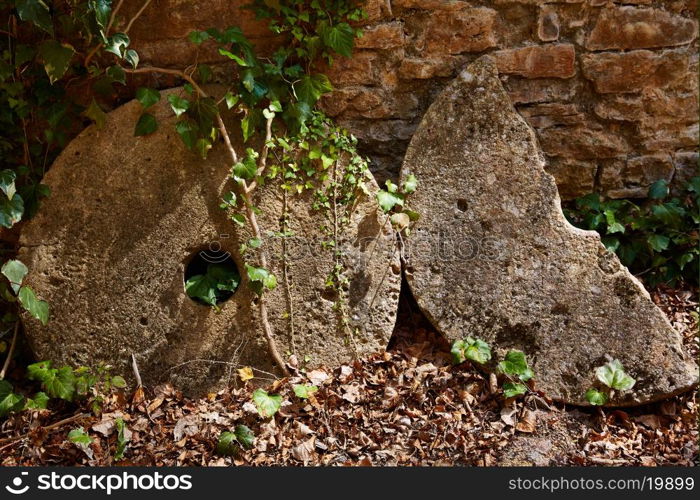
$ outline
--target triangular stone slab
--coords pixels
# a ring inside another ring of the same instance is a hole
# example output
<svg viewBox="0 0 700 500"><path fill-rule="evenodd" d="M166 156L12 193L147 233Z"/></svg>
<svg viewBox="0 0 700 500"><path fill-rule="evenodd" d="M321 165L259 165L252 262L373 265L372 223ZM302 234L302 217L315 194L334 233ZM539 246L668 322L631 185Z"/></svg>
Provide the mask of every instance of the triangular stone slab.
<svg viewBox="0 0 700 500"><path fill-rule="evenodd" d="M502 356L509 348L524 350L535 370L537 386L554 399L585 405L584 393L594 384L594 369L612 358L618 358L637 381L633 389L612 399L611 404L632 405L657 400L687 389L697 382L697 364L684 352L681 339L641 285L601 243L597 233L573 228L563 216L554 179L544 171L544 158L532 129L516 112L502 86L493 61L486 56L471 64L438 96L425 115L407 150L401 177L416 175L420 187L411 197L411 206L422 215L409 239L407 279L418 304L435 326L451 341L469 335L484 338Z"/></svg>
<svg viewBox="0 0 700 500"><path fill-rule="evenodd" d="M186 97L182 88L168 91L153 109L159 120L159 130L145 137L133 137L134 126L143 108L134 100L108 114L103 129L91 125L68 145L43 180L53 190L36 217L25 225L21 235L19 257L31 270L25 281L51 306L51 319L45 327L29 317L24 320L26 332L37 358L93 366L100 362L113 364L118 372L131 374L131 354L135 355L145 384L170 381L192 393L212 390L233 379L239 367L253 366L258 381L278 372L268 353L253 292L243 282L219 312L193 301L185 294L183 276L187 261L200 251L223 249L231 253L239 270L245 269L237 248L251 236L242 234L219 207L223 195L233 188L227 177L231 163L223 143L216 144L205 161L185 149L173 127L174 117L165 96L172 91ZM320 227L330 225L327 213L311 210L314 192L288 197L291 238L266 236L264 244L271 256L269 266L278 278L278 287L266 295L270 319L280 354L294 353L304 366L335 365L366 353L385 349L396 319L401 273L392 230L375 202L376 182L368 180L369 194L361 197L347 224L342 224L338 239L347 286L348 329L341 327L333 293L325 285L335 263L332 249L321 247L331 236ZM284 201L279 186L267 184L259 188L254 203L263 210L259 218L263 231L280 232ZM290 286L288 292L284 278L281 242L286 242ZM295 326L293 339L290 328L290 299ZM235 147L242 153L243 145L233 137Z"/></svg>

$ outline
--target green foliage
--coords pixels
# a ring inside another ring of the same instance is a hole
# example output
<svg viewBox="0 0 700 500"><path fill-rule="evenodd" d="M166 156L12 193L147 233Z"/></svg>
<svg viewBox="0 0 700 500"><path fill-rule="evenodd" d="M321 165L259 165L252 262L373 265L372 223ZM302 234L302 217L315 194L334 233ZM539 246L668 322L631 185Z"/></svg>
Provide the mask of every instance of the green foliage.
<svg viewBox="0 0 700 500"><path fill-rule="evenodd" d="M84 446L88 446L92 443L92 439L89 435L84 429L83 427L73 429L69 432L68 437L69 441L75 444Z"/></svg>
<svg viewBox="0 0 700 500"><path fill-rule="evenodd" d="M668 186L665 180L654 182L648 192L649 199L643 201L621 200L604 200L596 193L577 199L573 208L564 211L568 219L577 227L599 231L601 239L607 249L616 253L623 264L636 274L642 275L649 284L667 283L672 286L682 280L692 284L698 284L700 252L698 225L700 221L700 177L694 177L679 197L670 197Z"/></svg>
<svg viewBox="0 0 700 500"><path fill-rule="evenodd" d="M418 184L416 177L411 173L399 187L389 179L385 183L386 189L380 189L377 193L376 197L378 205L386 213L392 213L391 220L393 227L399 232L404 231L406 235L410 234L409 226L411 221L416 221L419 217L418 213L409 209L406 203L407 196L416 191Z"/></svg>
<svg viewBox="0 0 700 500"><path fill-rule="evenodd" d="M318 387L314 385L304 384L293 384L293 390L296 396L302 399L307 399L313 395L314 393L318 391Z"/></svg>
<svg viewBox="0 0 700 500"><path fill-rule="evenodd" d="M53 24L48 5L41 0L16 0L15 7L21 20L31 22L38 27L52 36L54 33L53 28Z"/></svg>
<svg viewBox="0 0 700 500"><path fill-rule="evenodd" d="M490 348L486 342L477 338L467 337L464 339L455 341L452 345L451 352L454 364L458 364L468 360L481 364L487 363L492 357Z"/></svg>
<svg viewBox="0 0 700 500"><path fill-rule="evenodd" d="M502 373L525 382L533 378L534 374L530 367L529 368L524 352L517 350L510 350L506 355L503 361L498 364L498 370Z"/></svg>
<svg viewBox="0 0 700 500"><path fill-rule="evenodd" d="M273 416L281 407L282 399L281 395L277 394L268 394L268 392L260 388L254 391L252 395L252 399L260 415L265 418Z"/></svg>
<svg viewBox="0 0 700 500"><path fill-rule="evenodd" d="M634 385L636 381L624 371L623 366L619 360L616 359L596 368L595 373L597 379L609 388L621 391L625 391L631 389Z"/></svg>
<svg viewBox="0 0 700 500"><path fill-rule="evenodd" d="M124 454L127 448L131 438L131 434L128 429L122 418L116 418L115 421L115 427L117 431L117 443L114 458L115 461L119 461L124 458Z"/></svg>
<svg viewBox="0 0 700 500"><path fill-rule="evenodd" d="M45 70L52 84L64 76L69 66L70 61L75 53L74 49L71 45L53 40L48 40L43 42L39 45L38 52L43 62Z"/></svg>
<svg viewBox="0 0 700 500"><path fill-rule="evenodd" d="M14 393L12 385L6 381L0 379L0 417L3 417L14 411L21 409L23 406L24 397Z"/></svg>
<svg viewBox="0 0 700 500"><path fill-rule="evenodd" d="M33 317L38 320L44 325L48 324L49 314L49 306L47 302L37 298L33 290L27 286L23 286L19 289L18 296L19 304Z"/></svg>
<svg viewBox="0 0 700 500"><path fill-rule="evenodd" d="M227 297L229 292L234 292L237 288L240 282L240 275L234 267L225 264L209 263L205 274L193 276L186 281L185 288L187 295L208 305L215 306Z"/></svg>
<svg viewBox="0 0 700 500"><path fill-rule="evenodd" d="M27 268L20 260L8 260L3 265L0 271L7 279L11 290L16 296L9 294L4 295L4 300L12 302L18 302L23 309L36 319L46 326L49 318L49 307L47 302L38 299L33 291L30 287L22 285L24 278L28 272Z"/></svg>
<svg viewBox="0 0 700 500"><path fill-rule="evenodd" d="M503 386L504 396L507 398L511 398L519 396L527 393L527 387L523 384L515 382L504 382Z"/></svg>
<svg viewBox="0 0 700 500"><path fill-rule="evenodd" d="M600 406L605 404L608 400L608 395L604 392L602 392L594 388L589 388L585 394L586 399L591 405L596 406Z"/></svg>
<svg viewBox="0 0 700 500"><path fill-rule="evenodd" d="M234 432L226 431L222 432L219 437L216 450L217 454L224 456L235 456L239 454L241 447L246 449L253 448L255 437L251 429L241 423L235 427Z"/></svg>
<svg viewBox="0 0 700 500"><path fill-rule="evenodd" d="M246 270L248 278L248 283L251 288L258 296L262 296L265 289L272 290L276 288L277 284L277 280L275 275L266 269L253 266L246 264Z"/></svg>
<svg viewBox="0 0 700 500"><path fill-rule="evenodd" d="M135 126L134 132L134 136L144 136L152 133L156 131L158 127L157 121L154 115L146 112L141 114Z"/></svg>
<svg viewBox="0 0 700 500"><path fill-rule="evenodd" d="M35 380L40 382L45 392L49 397L72 401L76 394L76 377L71 367L65 366L58 368L51 368L51 361L44 361L27 366L27 377L31 380Z"/></svg>
<svg viewBox="0 0 700 500"><path fill-rule="evenodd" d="M154 105L159 101L161 96L159 91L151 88L139 87L136 92L136 98L144 109L148 108Z"/></svg>

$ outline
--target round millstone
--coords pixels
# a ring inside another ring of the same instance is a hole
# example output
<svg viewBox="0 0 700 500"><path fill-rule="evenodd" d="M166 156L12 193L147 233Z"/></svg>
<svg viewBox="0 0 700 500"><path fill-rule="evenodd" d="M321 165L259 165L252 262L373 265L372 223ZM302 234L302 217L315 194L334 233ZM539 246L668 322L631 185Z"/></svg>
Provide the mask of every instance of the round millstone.
<svg viewBox="0 0 700 500"><path fill-rule="evenodd" d="M192 300L184 291L185 268L198 256L216 261L222 253L229 253L242 276L247 273L238 248L251 237L250 231L237 228L219 206L225 193L234 189L228 176L232 162L223 143L216 143L205 160L186 150L173 127L175 119L164 97L151 111L158 117L158 131L143 137L132 137L135 124L143 110L134 100L108 114L103 129L91 125L66 147L43 180L53 191L36 216L22 229L19 257L31 269L26 281L51 307L51 318L47 326L25 316L25 332L38 359L82 365L111 364L125 374L133 353L145 384L171 381L191 394L214 389L231 380L238 367L252 366L261 379L278 373L264 339L255 292L243 281L230 298L218 304L220 311ZM277 276L278 288L264 294L277 347L286 360L291 353L305 366L334 365L362 354L385 349L394 326L400 287L400 269L393 232L375 203L376 182L368 180L369 194L361 195L347 223L341 225L338 240L344 275L347 279L347 327L342 326L334 292L325 283L335 263L333 251L321 245L330 238L320 227L329 225L328 212L312 210L313 192L287 196L290 237L279 236L285 201L280 187L272 182L257 188L252 202L262 210L259 219L271 271ZM237 132L232 139L239 154L244 150ZM186 97L183 89L172 89L162 94L173 92ZM248 258L257 266L254 249ZM285 280L284 261L289 275Z"/></svg>

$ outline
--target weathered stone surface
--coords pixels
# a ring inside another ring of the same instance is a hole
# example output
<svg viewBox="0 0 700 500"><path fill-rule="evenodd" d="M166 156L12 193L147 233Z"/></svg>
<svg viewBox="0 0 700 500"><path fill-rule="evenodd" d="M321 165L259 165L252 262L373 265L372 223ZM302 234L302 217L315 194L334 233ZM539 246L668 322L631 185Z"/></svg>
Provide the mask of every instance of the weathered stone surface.
<svg viewBox="0 0 700 500"><path fill-rule="evenodd" d="M456 65L459 60L457 57L449 57L445 58L436 58L420 59L414 58L408 59L404 59L399 66L399 77L403 79L428 79L436 77L446 77L452 75Z"/></svg>
<svg viewBox="0 0 700 500"><path fill-rule="evenodd" d="M569 78L575 76L575 50L572 44L556 44L555 45L533 46L515 49L507 49L495 52L493 56L500 72L504 74L514 74L529 78Z"/></svg>
<svg viewBox="0 0 700 500"><path fill-rule="evenodd" d="M555 179L560 197L565 200L571 200L588 194L594 191L596 174L598 167L596 163L591 161L581 161L569 159L553 158L548 158L546 165L546 171L552 175Z"/></svg>
<svg viewBox="0 0 700 500"><path fill-rule="evenodd" d="M683 45L691 42L695 39L698 25L696 20L672 14L661 9L643 8L637 8L627 6L603 9L585 45L590 50L621 49L634 49L662 47Z"/></svg>
<svg viewBox="0 0 700 500"><path fill-rule="evenodd" d="M555 10L545 7L540 12L538 20L538 36L541 41L554 41L559 38L560 28L559 18Z"/></svg>
<svg viewBox="0 0 700 500"><path fill-rule="evenodd" d="M594 370L610 357L619 358L637 382L632 391L614 397L613 405L631 405L653 401L690 388L697 380L697 364L684 353L680 337L637 280L601 244L597 233L572 228L563 217L553 178L543 170L544 161L533 132L512 107L498 77L495 65L487 56L470 65L435 99L411 140L402 170L402 177L415 174L420 187L411 200L411 206L422 214L409 239L408 283L422 311L450 341L472 334L489 342L499 357L509 348L523 349L534 368L538 387L555 399L586 405L584 393L594 382Z"/></svg>
<svg viewBox="0 0 700 500"><path fill-rule="evenodd" d="M275 372L263 338L255 296L244 281L230 300L222 303L220 313L185 296L183 270L192 255L217 245L231 253L240 271L245 269L237 248L251 236L236 228L219 207L221 197L233 187L226 180L231 162L222 143L215 145L206 161L185 150L174 130L172 114L164 97L156 107L160 129L150 136L133 138L133 127L142 109L135 100L108 114L103 130L91 126L68 145L44 179L53 191L40 214L23 228L19 258L32 269L26 281L52 306L52 318L47 327L25 317L26 333L38 358L89 365L106 362L125 369L133 352L146 383L151 385L167 379L190 391L198 392L219 386L231 376L232 363ZM347 305L351 324L352 340L341 330L332 292L324 284L333 266L333 253L320 247L328 237L319 227L327 222L327 214L311 210L312 191L306 195L289 197L290 227L295 235L286 239L295 335L289 333L288 303L281 256L282 238L264 236L279 287L266 295L270 320L280 352L295 352L301 361L308 355L311 365L334 364L354 355L384 349L393 329L400 285L399 263L389 250L395 243L372 196L363 197L338 239L349 284ZM266 184L252 201L263 210L259 220L263 231L279 231L284 199L278 186ZM378 189L371 181L370 192Z"/></svg>
<svg viewBox="0 0 700 500"><path fill-rule="evenodd" d="M674 172L670 191L672 195L679 195L684 192L688 184L693 177L700 175L700 155L695 151L691 152L680 152L675 154L673 159L674 165Z"/></svg>
<svg viewBox="0 0 700 500"><path fill-rule="evenodd" d="M494 25L497 14L495 10L483 7L471 9L468 5L457 10L438 10L431 15L428 22L416 43L417 50L429 53L439 53L456 54L464 52L478 52L496 46L496 40L494 34Z"/></svg>
<svg viewBox="0 0 700 500"><path fill-rule="evenodd" d="M395 22L377 25L363 30L363 36L356 40L355 45L357 48L388 49L396 48L402 46L404 42L403 24Z"/></svg>
<svg viewBox="0 0 700 500"><path fill-rule="evenodd" d="M585 116L575 104L547 103L524 107L517 109L533 128L540 129L548 128L554 126L575 125L583 123Z"/></svg>
<svg viewBox="0 0 700 500"><path fill-rule="evenodd" d="M567 101L573 98L576 92L576 86L572 80L550 79L537 79L533 80L522 78L516 78L504 77L508 79L504 83L512 102L516 104L538 103L552 101Z"/></svg>
<svg viewBox="0 0 700 500"><path fill-rule="evenodd" d="M658 180L663 179L670 182L673 175L674 169L671 157L667 152L661 154L647 155L608 163L602 167L600 178L600 187L609 198L646 198L650 185Z"/></svg>
<svg viewBox="0 0 700 500"><path fill-rule="evenodd" d="M582 57L582 66L585 77L593 82L597 91L601 93L622 93L637 92L650 87L665 87L682 77L688 70L688 57L686 53L672 51L657 53L645 50L639 50L623 53L605 53L587 54Z"/></svg>
<svg viewBox="0 0 700 500"><path fill-rule="evenodd" d="M616 157L630 152L631 148L623 136L611 127L604 128L599 124L588 122L584 125L564 126L541 129L538 135L543 149L548 155L578 159L595 159Z"/></svg>

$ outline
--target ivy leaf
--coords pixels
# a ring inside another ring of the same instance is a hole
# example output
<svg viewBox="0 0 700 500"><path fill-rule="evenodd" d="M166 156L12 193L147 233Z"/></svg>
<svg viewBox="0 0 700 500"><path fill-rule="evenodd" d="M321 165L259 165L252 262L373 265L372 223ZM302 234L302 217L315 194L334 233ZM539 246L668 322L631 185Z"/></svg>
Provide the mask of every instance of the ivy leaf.
<svg viewBox="0 0 700 500"><path fill-rule="evenodd" d="M106 113L103 111L94 98L93 98L90 105L88 107L83 113L83 115L91 119L96 125L98 129L102 129L104 125L106 118Z"/></svg>
<svg viewBox="0 0 700 500"><path fill-rule="evenodd" d="M72 46L68 44L62 44L55 40L48 40L41 43L38 50L43 62L45 70L49 78L51 85L63 76L67 70L70 62L75 52Z"/></svg>
<svg viewBox="0 0 700 500"><path fill-rule="evenodd" d="M586 399L591 405L595 406L599 406L603 405L607 402L608 398L607 394L604 393L594 388L589 388L585 394Z"/></svg>
<svg viewBox="0 0 700 500"><path fill-rule="evenodd" d="M140 62L140 58L138 54L135 50L131 49L130 49L125 52L124 58L135 70Z"/></svg>
<svg viewBox="0 0 700 500"><path fill-rule="evenodd" d="M224 264L216 264L212 263L207 266L206 274L193 276L186 281L185 285L185 289L188 296L209 305L214 306L225 297L221 292L232 292L236 290L240 282L240 274L233 268Z"/></svg>
<svg viewBox="0 0 700 500"><path fill-rule="evenodd" d="M105 72L106 76L113 82L122 84L126 84L126 74L124 70L121 66L117 65L113 65L108 68Z"/></svg>
<svg viewBox="0 0 700 500"><path fill-rule="evenodd" d="M667 249L669 245L670 241L669 237L663 235L655 234L651 234L647 237L647 241L653 250L657 252L661 252Z"/></svg>
<svg viewBox="0 0 700 500"><path fill-rule="evenodd" d="M194 31L189 33L188 38L191 42L198 45L209 39L211 37L207 31Z"/></svg>
<svg viewBox="0 0 700 500"><path fill-rule="evenodd" d="M148 108L154 105L159 101L161 96L159 91L155 89L143 87L139 87L136 92L136 98L141 104L144 109Z"/></svg>
<svg viewBox="0 0 700 500"><path fill-rule="evenodd" d="M111 0L89 0L88 5L89 9L93 11L95 15L95 21L100 27L104 29L108 24L111 13Z"/></svg>
<svg viewBox="0 0 700 500"><path fill-rule="evenodd" d="M664 179L660 179L653 183L650 187L648 191L648 198L655 200L660 200L666 197L669 193L668 182Z"/></svg>
<svg viewBox="0 0 700 500"><path fill-rule="evenodd" d="M47 302L38 299L32 289L27 286L23 286L19 289L18 298L20 303L24 309L28 312L36 319L40 321L43 325L47 324L49 317L49 306Z"/></svg>
<svg viewBox="0 0 700 500"><path fill-rule="evenodd" d="M13 392L13 386L8 382L4 380L0 380L0 417L4 417L13 411L20 409L22 406L23 396L17 394Z"/></svg>
<svg viewBox="0 0 700 500"><path fill-rule="evenodd" d="M248 449L253 447L255 438L254 434L250 428L242 424L240 424L235 426L234 433L235 437L237 441L241 444L241 446Z"/></svg>
<svg viewBox="0 0 700 500"><path fill-rule="evenodd" d="M619 360L615 359L602 366L597 368L595 372L596 376L600 382L613 389L623 391L631 389L637 381L626 373L622 364Z"/></svg>
<svg viewBox="0 0 700 500"><path fill-rule="evenodd" d="M76 381L73 371L68 365L55 370L55 375L48 378L44 383L44 387L48 396L59 398L67 401L71 401L76 391L75 385Z"/></svg>
<svg viewBox="0 0 700 500"><path fill-rule="evenodd" d="M348 23L339 23L334 26L329 27L327 24L321 26L321 38L325 44L339 54L347 58L351 57L354 39L354 30Z"/></svg>
<svg viewBox="0 0 700 500"><path fill-rule="evenodd" d="M116 418L115 421L115 427L117 431L117 444L115 452L114 459L116 461L122 460L124 458L124 454L131 439L132 433L127 427L122 418Z"/></svg>
<svg viewBox="0 0 700 500"><path fill-rule="evenodd" d="M21 20L31 22L38 27L53 36L54 33L52 19L47 4L40 0L16 0L15 6Z"/></svg>
<svg viewBox="0 0 700 500"><path fill-rule="evenodd" d="M48 405L49 399L48 395L43 392L37 392L32 398L28 398L25 403L24 408L27 409L46 409Z"/></svg>
<svg viewBox="0 0 700 500"><path fill-rule="evenodd" d="M503 361L498 364L498 370L505 374L515 376L524 382L534 377L534 375L527 363L525 355L522 351L516 350L510 350L506 355Z"/></svg>
<svg viewBox="0 0 700 500"><path fill-rule="evenodd" d="M246 180L253 179L257 172L257 165L256 160L259 154L251 148L247 148L245 158L234 165L232 169L232 175L235 180Z"/></svg>
<svg viewBox="0 0 700 500"><path fill-rule="evenodd" d="M189 101L174 94L167 95L167 99L173 111L178 118L181 115L186 112L189 106Z"/></svg>
<svg viewBox="0 0 700 500"><path fill-rule="evenodd" d="M300 81L294 88L297 98L301 102L305 103L311 108L313 108L320 97L325 93L331 92L333 88L327 76L323 74L316 74L312 75L306 75L302 77Z"/></svg>
<svg viewBox="0 0 700 500"><path fill-rule="evenodd" d="M277 287L277 280L275 275L266 269L251 266L246 263L246 268L250 286L257 295L262 296L265 288L272 290Z"/></svg>
<svg viewBox="0 0 700 500"><path fill-rule="evenodd" d="M408 175L403 184L403 192L407 194L409 194L415 192L417 188L418 182L416 178L413 174L409 174L411 175Z"/></svg>
<svg viewBox="0 0 700 500"><path fill-rule="evenodd" d="M524 384L509 382L503 383L504 396L507 398L512 398L521 395L525 394L527 392L527 388Z"/></svg>
<svg viewBox="0 0 700 500"><path fill-rule="evenodd" d="M384 190L379 190L376 195L377 201L382 210L386 213L392 210L396 206L403 206L404 202L402 195L394 193Z"/></svg>
<svg viewBox="0 0 700 500"><path fill-rule="evenodd" d="M126 383L125 379L121 376L115 376L111 378L111 385L116 388L125 388L127 384Z"/></svg>
<svg viewBox="0 0 700 500"><path fill-rule="evenodd" d="M152 133L156 131L158 127L157 121L154 115L150 113L143 113L140 117L136 124L134 132L134 136L144 136Z"/></svg>
<svg viewBox="0 0 700 500"><path fill-rule="evenodd" d="M110 37L105 45L105 49L106 51L114 54L120 58L122 58L124 54L124 50L127 48L130 43L130 40L127 34L123 33L116 33Z"/></svg>
<svg viewBox="0 0 700 500"><path fill-rule="evenodd" d="M15 294L17 294L24 278L28 274L28 269L25 264L18 260L8 260L2 267L0 271L9 281Z"/></svg>
<svg viewBox="0 0 700 500"><path fill-rule="evenodd" d="M230 93L232 92L227 92L225 96L225 101L228 109L230 109L234 107L238 102L240 98L240 96L236 94Z"/></svg>
<svg viewBox="0 0 700 500"><path fill-rule="evenodd" d="M227 431L223 431L220 435L218 440L216 449L216 453L222 456L232 456L237 455L239 450L238 446L238 442L234 433Z"/></svg>
<svg viewBox="0 0 700 500"><path fill-rule="evenodd" d="M254 391L252 395L252 399L260 415L266 418L271 417L280 409L282 401L281 395L277 394L269 394L263 389L259 388Z"/></svg>
<svg viewBox="0 0 700 500"><path fill-rule="evenodd" d="M314 385L302 384L297 384L292 387L296 396L302 399L307 399L311 396L318 391L318 387Z"/></svg>
<svg viewBox="0 0 700 500"><path fill-rule="evenodd" d="M8 200L11 200L16 192L16 187L15 183L16 177L16 173L12 170L7 169L0 171L0 190L6 194Z"/></svg>
<svg viewBox="0 0 700 500"><path fill-rule="evenodd" d="M0 197L0 226L11 228L16 223L20 221L24 212L24 205L22 197L18 194L15 194L10 200L3 196Z"/></svg>
<svg viewBox="0 0 700 500"><path fill-rule="evenodd" d="M92 443L92 440L88 433L81 427L71 430L68 435L68 438L72 443L86 446Z"/></svg>
<svg viewBox="0 0 700 500"><path fill-rule="evenodd" d="M197 130L196 126L193 122L188 119L183 120L179 121L175 124L175 128L181 139L187 148L187 149L192 150L194 147L197 137Z"/></svg>
<svg viewBox="0 0 700 500"><path fill-rule="evenodd" d="M224 56L236 62L239 66L244 67L248 67L249 65L243 58L225 49L219 48L219 54ZM252 92L252 87L247 89Z"/></svg>
<svg viewBox="0 0 700 500"><path fill-rule="evenodd" d="M491 358L491 350L487 343L482 340L477 338L468 337L464 339L455 341L452 345L451 353L452 355L454 364L460 364L466 360L470 360L482 364L488 362Z"/></svg>

